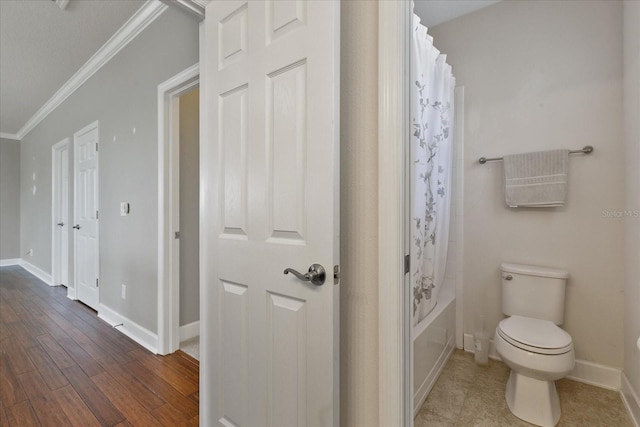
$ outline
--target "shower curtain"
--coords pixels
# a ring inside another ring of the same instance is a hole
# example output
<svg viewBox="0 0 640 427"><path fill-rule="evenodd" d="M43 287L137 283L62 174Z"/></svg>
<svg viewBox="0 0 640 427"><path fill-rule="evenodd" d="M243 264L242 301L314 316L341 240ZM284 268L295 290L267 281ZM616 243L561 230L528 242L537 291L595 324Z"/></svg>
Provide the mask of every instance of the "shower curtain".
<svg viewBox="0 0 640 427"><path fill-rule="evenodd" d="M442 55L433 45L433 38L427 34L427 28L420 24L420 18L414 15L411 58L411 79L412 83L411 98L412 135L411 140L412 229L411 261L413 290L413 326L417 324L430 313L437 303L437 295L444 281L449 235L452 155L453 92L456 83L450 66L446 62L446 55Z"/></svg>

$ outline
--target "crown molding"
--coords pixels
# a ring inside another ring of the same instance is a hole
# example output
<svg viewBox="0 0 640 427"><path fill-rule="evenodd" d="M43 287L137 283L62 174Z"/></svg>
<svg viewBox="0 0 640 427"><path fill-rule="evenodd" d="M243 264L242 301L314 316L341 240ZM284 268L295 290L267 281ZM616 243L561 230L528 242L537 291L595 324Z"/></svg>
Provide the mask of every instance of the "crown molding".
<svg viewBox="0 0 640 427"><path fill-rule="evenodd" d="M0 132L0 138L5 139L17 140L19 141L20 139L17 134L12 134L8 133Z"/></svg>
<svg viewBox="0 0 640 427"><path fill-rule="evenodd" d="M149 0L101 47L33 116L32 116L14 136L21 140L46 117L52 112L94 74L166 10L168 6L157 0Z"/></svg>
<svg viewBox="0 0 640 427"><path fill-rule="evenodd" d="M69 0L55 0L56 5L62 10L64 10L67 6L69 2Z"/></svg>
<svg viewBox="0 0 640 427"><path fill-rule="evenodd" d="M186 11L191 14L195 17L200 21L204 20L205 16L205 10L206 2L203 0L159 0L170 6L174 5Z"/></svg>

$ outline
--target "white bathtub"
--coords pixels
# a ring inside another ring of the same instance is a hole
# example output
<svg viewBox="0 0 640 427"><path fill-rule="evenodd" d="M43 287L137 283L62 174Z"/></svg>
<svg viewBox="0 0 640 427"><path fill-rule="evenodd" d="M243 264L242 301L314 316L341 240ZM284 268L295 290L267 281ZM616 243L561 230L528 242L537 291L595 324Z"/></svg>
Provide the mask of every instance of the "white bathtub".
<svg viewBox="0 0 640 427"><path fill-rule="evenodd" d="M417 413L440 374L455 346L456 305L454 296L445 294L438 297L438 303L431 313L417 325L413 329L412 333L413 343L413 380L414 402L414 415Z"/></svg>
<svg viewBox="0 0 640 427"><path fill-rule="evenodd" d="M438 303L431 313L412 329L412 357L414 405L414 415L418 411L435 383L456 345L463 348L462 331L463 246L463 189L464 159L464 87L455 87L455 125L453 151L453 167L452 171L453 187L447 261L443 286L438 295Z"/></svg>

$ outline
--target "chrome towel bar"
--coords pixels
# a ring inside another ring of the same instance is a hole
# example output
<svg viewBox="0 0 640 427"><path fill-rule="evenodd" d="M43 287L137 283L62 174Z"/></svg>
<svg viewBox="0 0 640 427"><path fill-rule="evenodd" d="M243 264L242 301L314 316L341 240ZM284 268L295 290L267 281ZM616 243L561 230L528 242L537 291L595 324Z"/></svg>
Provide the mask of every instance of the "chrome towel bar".
<svg viewBox="0 0 640 427"><path fill-rule="evenodd" d="M593 146L586 146L579 150L573 150L569 151L569 154L589 154L593 152L594 150ZM482 157L478 160L480 164L484 164L489 161L499 161L503 160L503 157L491 158Z"/></svg>

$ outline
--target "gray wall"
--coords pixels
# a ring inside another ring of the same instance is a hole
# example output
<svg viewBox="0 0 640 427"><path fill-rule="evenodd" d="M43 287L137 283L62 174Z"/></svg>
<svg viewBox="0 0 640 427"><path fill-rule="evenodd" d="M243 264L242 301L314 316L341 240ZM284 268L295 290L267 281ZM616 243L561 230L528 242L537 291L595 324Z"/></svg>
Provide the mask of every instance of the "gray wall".
<svg viewBox="0 0 640 427"><path fill-rule="evenodd" d="M567 289L564 328L572 335L577 359L619 368L623 366L623 220L608 216L604 212L624 209L622 110L622 2L605 1L504 1L429 29L435 44L447 57L459 84L465 87L464 208L464 332L472 335L475 315L485 313L489 330L493 330L502 316L499 266L502 261L566 268L570 274ZM504 202L501 162L478 164L477 158L559 148L578 149L593 144L596 152L587 156L571 156L567 204L563 208L540 209L509 209Z"/></svg>
<svg viewBox="0 0 640 427"><path fill-rule="evenodd" d="M340 307L340 410L341 426L375 426L379 425L378 406L378 186L378 2L348 1L341 4L341 77L340 181L340 223L341 233L340 244L341 264Z"/></svg>
<svg viewBox="0 0 640 427"><path fill-rule="evenodd" d="M198 61L199 28L196 21L180 10L170 8L153 23L26 136L21 145L21 249L34 248L34 256L29 261L45 271L51 272L51 145L99 119L100 149L100 302L152 332L157 333L158 182L157 101L157 85ZM130 202L131 214L122 218L119 213L119 202ZM121 284L127 284L127 299L121 299ZM31 185L38 187L35 196L31 194ZM32 182L33 172L37 178Z"/></svg>
<svg viewBox="0 0 640 427"><path fill-rule="evenodd" d="M20 141L0 138L0 260L15 259L20 257L20 238L19 234L20 230Z"/></svg>
<svg viewBox="0 0 640 427"><path fill-rule="evenodd" d="M179 97L180 169L180 299L180 327L199 320L199 198L199 88Z"/></svg>
<svg viewBox="0 0 640 427"><path fill-rule="evenodd" d="M625 210L630 213L625 218L625 340L624 374L635 391L636 396L640 396L640 351L636 344L640 337L640 262L640 194L640 124L638 120L640 116L640 2L632 1L624 1L624 113L626 176L626 203Z"/></svg>

